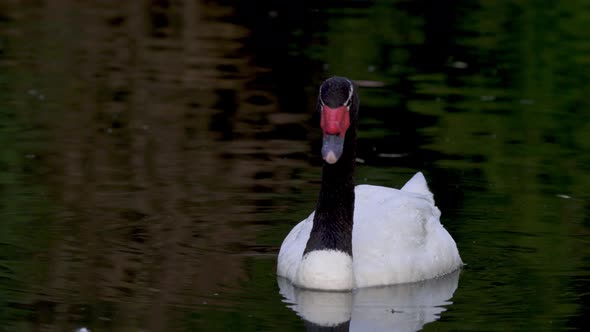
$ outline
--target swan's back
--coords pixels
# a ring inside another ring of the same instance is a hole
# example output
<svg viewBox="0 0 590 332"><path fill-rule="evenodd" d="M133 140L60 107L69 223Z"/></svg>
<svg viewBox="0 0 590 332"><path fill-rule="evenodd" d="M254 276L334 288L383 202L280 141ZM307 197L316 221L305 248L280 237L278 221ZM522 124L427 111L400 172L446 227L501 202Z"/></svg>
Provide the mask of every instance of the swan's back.
<svg viewBox="0 0 590 332"><path fill-rule="evenodd" d="M356 287L376 286L418 281L428 279L449 273L457 269L462 263L455 242L439 221L440 211L434 204L433 194L428 190L423 174L419 172L400 190L380 186L360 185L355 188L355 207L353 237L353 265Z"/></svg>

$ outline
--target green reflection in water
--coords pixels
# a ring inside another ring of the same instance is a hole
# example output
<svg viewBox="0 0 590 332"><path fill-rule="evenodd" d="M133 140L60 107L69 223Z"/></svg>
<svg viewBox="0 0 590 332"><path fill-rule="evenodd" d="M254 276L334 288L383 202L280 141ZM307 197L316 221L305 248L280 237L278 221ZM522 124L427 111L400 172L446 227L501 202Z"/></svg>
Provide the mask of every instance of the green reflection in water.
<svg viewBox="0 0 590 332"><path fill-rule="evenodd" d="M478 329L485 320L487 328L498 329L507 327L550 328L572 324L570 318L581 314L587 304L580 305L581 282L588 262L588 202L590 117L588 97L588 61L589 35L582 22L588 20L590 12L580 1L540 6L532 4L507 4L483 1L463 7L453 23L451 40L442 42L447 60L443 65L433 67L424 53L429 51L428 14L416 15L411 24L397 18L409 14L377 6L361 10L335 10L325 39L331 41L320 59L326 62L330 73L345 73L360 80L367 79L383 82L386 88L364 89L363 95L361 138L368 142L388 136L401 145L384 152L408 153L410 157L384 162L398 167L412 165L411 156L425 150L439 155L432 159L423 159L427 175L443 208L443 222L457 238L464 260L468 263L451 311L451 317L465 320L461 328ZM386 185L401 181L391 173L403 172L382 167L360 166L359 178ZM404 128L417 127L422 140L417 147L412 145L412 136L404 134ZM422 122L418 124L407 114L419 114L436 119L434 123ZM460 205L453 205L443 196L457 194ZM503 321L490 322L486 317L497 314ZM389 62L405 68L394 73ZM467 311L481 318L464 316ZM338 53L349 44L346 54ZM390 113L398 114L397 124ZM377 70L366 70L373 63ZM431 60L438 62L435 52ZM395 140L397 130L401 137Z"/></svg>

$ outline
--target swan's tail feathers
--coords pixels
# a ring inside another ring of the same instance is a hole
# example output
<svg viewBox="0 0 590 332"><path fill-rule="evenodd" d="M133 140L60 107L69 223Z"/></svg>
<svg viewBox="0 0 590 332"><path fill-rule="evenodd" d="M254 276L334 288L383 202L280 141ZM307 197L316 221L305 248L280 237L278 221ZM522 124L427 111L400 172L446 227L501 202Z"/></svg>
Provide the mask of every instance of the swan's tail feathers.
<svg viewBox="0 0 590 332"><path fill-rule="evenodd" d="M429 196L432 196L432 194L428 188L426 180L422 172L418 172L400 189L403 191L421 194Z"/></svg>

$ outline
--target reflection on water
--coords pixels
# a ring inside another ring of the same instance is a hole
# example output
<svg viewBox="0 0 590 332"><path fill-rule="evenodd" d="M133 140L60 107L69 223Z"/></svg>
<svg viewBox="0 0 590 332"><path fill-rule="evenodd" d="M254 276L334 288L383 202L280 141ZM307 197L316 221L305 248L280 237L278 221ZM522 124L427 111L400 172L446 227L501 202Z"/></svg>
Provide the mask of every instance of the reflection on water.
<svg viewBox="0 0 590 332"><path fill-rule="evenodd" d="M180 5L138 2L124 5L90 6L72 3L50 4L36 8L8 7L9 57L2 65L13 77L2 96L9 107L4 117L12 121L3 141L12 136L14 153L9 160L9 174L23 166L20 176L11 180L6 204L13 201L3 219L16 234L5 233L1 242L7 247L8 307L14 310L4 321L12 322L32 311L36 324L49 324L59 330L75 326L78 321L108 330L140 327L166 331L180 318L174 306L231 306L233 300L215 294L234 291L249 275L244 266L244 255L260 255L270 250L258 243L260 205L279 212L283 207L271 203L271 196L290 189L274 186L275 179L286 178L304 163L283 158L306 150L306 144L271 134L282 123L298 122L303 116L276 115L277 98L255 79L266 70L249 65L251 56L244 54L242 41L250 33L244 28L221 19L232 14L232 8L214 4L187 2ZM268 137L262 146L257 136ZM32 38L35 51L28 48ZM26 289L24 298L18 290Z"/></svg>
<svg viewBox="0 0 590 332"><path fill-rule="evenodd" d="M443 277L417 283L359 289L352 292L325 292L308 290L296 288L284 278L277 279L281 293L291 309L295 311L312 331L416 331L421 329L424 325L440 318L440 314L445 310L444 306L451 304L450 300L457 287L460 269Z"/></svg>
<svg viewBox="0 0 590 332"><path fill-rule="evenodd" d="M439 319L423 329L565 329L583 326L590 303L588 279L589 251L590 118L588 97L590 38L587 27L590 10L582 1L539 5L531 3L460 2L429 4L401 1L336 1L310 7L300 2L258 3L190 0L150 1L81 3L72 1L0 2L0 141L5 143L0 152L0 317L4 330L70 331L84 327L92 331L301 330L304 324L281 300L275 277L275 260L281 241L291 228L313 210L319 182L319 131L312 113L319 81L332 74L349 76L361 84L361 117L357 182L397 187L418 170L424 171L442 213L443 223L455 239L466 265L456 292Z"/></svg>

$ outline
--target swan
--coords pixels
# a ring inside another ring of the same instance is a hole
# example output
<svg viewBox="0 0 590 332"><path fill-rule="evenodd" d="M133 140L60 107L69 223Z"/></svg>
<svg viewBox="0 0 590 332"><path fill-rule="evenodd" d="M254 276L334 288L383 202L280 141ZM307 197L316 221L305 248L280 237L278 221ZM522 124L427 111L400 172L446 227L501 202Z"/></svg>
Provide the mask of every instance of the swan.
<svg viewBox="0 0 590 332"><path fill-rule="evenodd" d="M283 241L278 256L277 275L285 278L299 288L332 291L346 291L358 288L416 282L452 273L463 265L455 242L439 221L440 214L422 173L418 171L400 190L379 186L354 184L354 173L356 158L356 143L359 100L356 87L349 79L342 77L332 77L323 82L320 87L317 105L323 137L321 153L324 160L322 168L322 181L315 211L294 227Z"/></svg>

